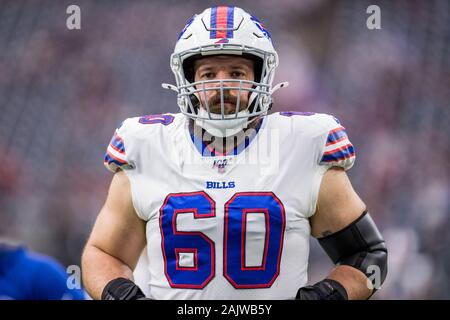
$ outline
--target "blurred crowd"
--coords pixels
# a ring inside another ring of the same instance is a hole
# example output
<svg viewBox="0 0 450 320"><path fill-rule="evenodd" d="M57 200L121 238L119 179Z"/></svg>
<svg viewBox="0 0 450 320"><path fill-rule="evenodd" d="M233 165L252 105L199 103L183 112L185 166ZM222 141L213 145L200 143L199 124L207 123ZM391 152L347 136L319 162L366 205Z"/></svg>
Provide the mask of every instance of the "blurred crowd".
<svg viewBox="0 0 450 320"><path fill-rule="evenodd" d="M239 6L257 16L269 29L280 58L280 65L275 81L290 81L290 86L275 95L274 111L289 110L322 112L334 114L344 124L357 152L356 164L348 173L356 190L365 202L386 239L389 250L389 272L384 287L375 297L381 299L450 299L450 172L450 3L446 0L420 1L392 1L308 0L256 1L245 0L230 4ZM140 1L103 0L99 1L1 0L0 5L0 146L3 154L0 169L0 238L14 239L37 251L53 256L65 265L79 264L81 252L96 216L105 198L111 176L103 167L103 155L115 127L127 117L178 111L174 94L161 88L161 82L174 82L169 66L169 58L179 33L192 15L216 3L198 0ZM311 244L310 281L314 282L325 276L332 265L313 238ZM66 29L66 6L75 3L81 7L81 30ZM376 3L381 9L381 30L370 30L366 27L367 7Z"/></svg>

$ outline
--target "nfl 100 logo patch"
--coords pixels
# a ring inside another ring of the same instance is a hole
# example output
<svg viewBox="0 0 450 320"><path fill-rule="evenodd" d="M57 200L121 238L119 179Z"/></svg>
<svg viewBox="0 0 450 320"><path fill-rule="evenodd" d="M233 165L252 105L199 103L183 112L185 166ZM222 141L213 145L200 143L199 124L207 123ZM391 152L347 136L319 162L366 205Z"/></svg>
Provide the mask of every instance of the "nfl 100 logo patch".
<svg viewBox="0 0 450 320"><path fill-rule="evenodd" d="M218 160L214 160L212 167L214 169L216 167L219 173L224 173L226 171L226 167L229 163L228 159L216 159Z"/></svg>

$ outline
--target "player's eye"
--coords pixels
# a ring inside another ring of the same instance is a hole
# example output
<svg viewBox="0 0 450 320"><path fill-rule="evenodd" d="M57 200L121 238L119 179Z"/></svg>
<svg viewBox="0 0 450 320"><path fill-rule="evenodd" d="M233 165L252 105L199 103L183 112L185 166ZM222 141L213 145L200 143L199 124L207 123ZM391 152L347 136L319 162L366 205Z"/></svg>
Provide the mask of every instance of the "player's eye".
<svg viewBox="0 0 450 320"><path fill-rule="evenodd" d="M245 78L245 73L240 71L233 71L231 74L232 78Z"/></svg>
<svg viewBox="0 0 450 320"><path fill-rule="evenodd" d="M206 73L202 73L201 76L202 79L213 79L215 76L216 75L212 72L204 72Z"/></svg>

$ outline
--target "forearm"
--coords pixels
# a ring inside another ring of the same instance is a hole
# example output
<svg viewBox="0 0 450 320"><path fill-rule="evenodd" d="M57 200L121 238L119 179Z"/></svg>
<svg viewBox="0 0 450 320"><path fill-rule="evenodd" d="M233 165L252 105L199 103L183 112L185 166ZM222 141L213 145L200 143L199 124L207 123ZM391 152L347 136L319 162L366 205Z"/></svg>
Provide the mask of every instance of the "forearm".
<svg viewBox="0 0 450 320"><path fill-rule="evenodd" d="M112 280L120 277L133 280L133 272L129 266L120 260L103 251L99 248L88 243L84 251L82 258L83 282L85 289L93 299L101 299L102 292L107 283Z"/></svg>
<svg viewBox="0 0 450 320"><path fill-rule="evenodd" d="M350 266L344 265L337 265L331 272L327 277L327 279L331 279L336 281L340 283L346 290L348 295L348 300L361 300L368 299L372 293L372 289L369 289L367 282L368 280L365 274L358 270Z"/></svg>

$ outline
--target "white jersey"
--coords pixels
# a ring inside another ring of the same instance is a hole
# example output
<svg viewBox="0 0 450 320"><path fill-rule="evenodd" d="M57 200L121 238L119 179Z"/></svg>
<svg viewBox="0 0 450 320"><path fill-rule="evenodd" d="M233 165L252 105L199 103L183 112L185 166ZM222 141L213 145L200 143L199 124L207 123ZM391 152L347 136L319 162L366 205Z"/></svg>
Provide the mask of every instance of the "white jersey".
<svg viewBox="0 0 450 320"><path fill-rule="evenodd" d="M204 148L188 130L189 119L181 114L168 114L129 118L116 130L105 156L105 164L113 173L119 168L123 169L130 181L134 207L139 217L147 222L146 229L150 297L158 299L293 299L300 287L306 285L310 234L309 218L314 214L321 180L327 169L332 166L340 166L347 170L353 165L355 156L353 147L339 121L330 115L294 112L281 112L266 116L255 134L242 146L228 155L218 155ZM201 153L203 149L211 154Z"/></svg>

